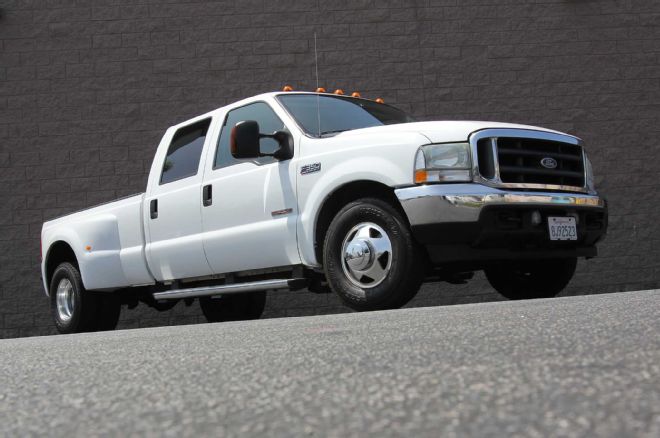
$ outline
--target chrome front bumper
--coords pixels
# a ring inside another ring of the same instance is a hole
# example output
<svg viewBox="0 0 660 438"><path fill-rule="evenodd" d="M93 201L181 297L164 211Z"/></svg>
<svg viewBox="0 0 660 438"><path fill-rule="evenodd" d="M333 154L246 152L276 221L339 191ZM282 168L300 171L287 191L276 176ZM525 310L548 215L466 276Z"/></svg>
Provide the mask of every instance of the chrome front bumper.
<svg viewBox="0 0 660 438"><path fill-rule="evenodd" d="M605 200L597 195L550 192L531 192L498 189L474 183L464 184L442 184L417 186L394 190L412 226L448 223L456 223L477 222L485 206L512 206L565 207L569 208L574 207L603 209L607 206Z"/></svg>

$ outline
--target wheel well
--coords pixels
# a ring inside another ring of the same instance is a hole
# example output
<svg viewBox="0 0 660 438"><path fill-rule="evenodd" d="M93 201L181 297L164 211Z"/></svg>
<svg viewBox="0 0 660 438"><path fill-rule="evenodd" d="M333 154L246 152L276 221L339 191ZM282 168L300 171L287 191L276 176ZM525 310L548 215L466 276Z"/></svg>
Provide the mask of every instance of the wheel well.
<svg viewBox="0 0 660 438"><path fill-rule="evenodd" d="M63 262L69 262L79 269L79 268L76 256L69 244L63 241L58 241L53 243L48 251L46 258L46 283L49 287L53 275L56 268Z"/></svg>
<svg viewBox="0 0 660 438"><path fill-rule="evenodd" d="M318 263L322 263L323 243L330 224L338 212L347 204L358 199L369 197L381 199L389 203L400 212L403 218L407 223L407 218L392 188L381 183L366 180L348 183L338 188L327 197L323 203L316 221L314 240L314 245L315 255Z"/></svg>

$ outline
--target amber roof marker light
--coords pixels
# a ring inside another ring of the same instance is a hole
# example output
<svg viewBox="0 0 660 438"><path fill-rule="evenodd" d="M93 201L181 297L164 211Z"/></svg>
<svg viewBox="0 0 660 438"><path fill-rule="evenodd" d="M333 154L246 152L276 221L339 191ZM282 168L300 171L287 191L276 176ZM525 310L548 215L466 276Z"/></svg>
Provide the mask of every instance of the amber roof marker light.
<svg viewBox="0 0 660 438"><path fill-rule="evenodd" d="M339 95L343 95L345 94L343 90L341 89L336 89L334 92L334 94Z"/></svg>
<svg viewBox="0 0 660 438"><path fill-rule="evenodd" d="M379 97L380 98L375 99L375 102L382 104L384 104L384 100L383 99Z"/></svg>
<svg viewBox="0 0 660 438"><path fill-rule="evenodd" d="M293 91L293 87L289 85L285 85L282 90L282 91L287 92Z"/></svg>
<svg viewBox="0 0 660 438"><path fill-rule="evenodd" d="M326 93L326 89L322 87L318 87L316 90L317 93Z"/></svg>
<svg viewBox="0 0 660 438"><path fill-rule="evenodd" d="M361 98L361 94L358 92L356 91L351 94L351 97L357 98Z"/></svg>

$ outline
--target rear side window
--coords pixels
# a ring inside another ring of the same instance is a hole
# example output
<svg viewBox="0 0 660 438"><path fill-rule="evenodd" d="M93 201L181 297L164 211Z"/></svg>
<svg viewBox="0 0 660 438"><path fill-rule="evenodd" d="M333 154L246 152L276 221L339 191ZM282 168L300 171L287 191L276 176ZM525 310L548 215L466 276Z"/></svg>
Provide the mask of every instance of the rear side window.
<svg viewBox="0 0 660 438"><path fill-rule="evenodd" d="M163 166L160 182L161 185L196 175L198 171L200 159L206 136L211 120L207 119L177 130L169 146Z"/></svg>

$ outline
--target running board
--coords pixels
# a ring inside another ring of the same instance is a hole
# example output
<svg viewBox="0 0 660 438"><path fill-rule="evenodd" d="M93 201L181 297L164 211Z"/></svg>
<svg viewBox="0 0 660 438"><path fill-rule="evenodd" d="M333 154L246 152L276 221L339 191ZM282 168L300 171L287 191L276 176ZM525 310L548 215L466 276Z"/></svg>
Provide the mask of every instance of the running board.
<svg viewBox="0 0 660 438"><path fill-rule="evenodd" d="M200 287L185 289L176 289L160 292L153 293L154 300L163 300L193 298L232 294L248 293L260 291L288 289L295 290L306 286L308 280L304 279L276 279L272 280L264 280L260 281Z"/></svg>

